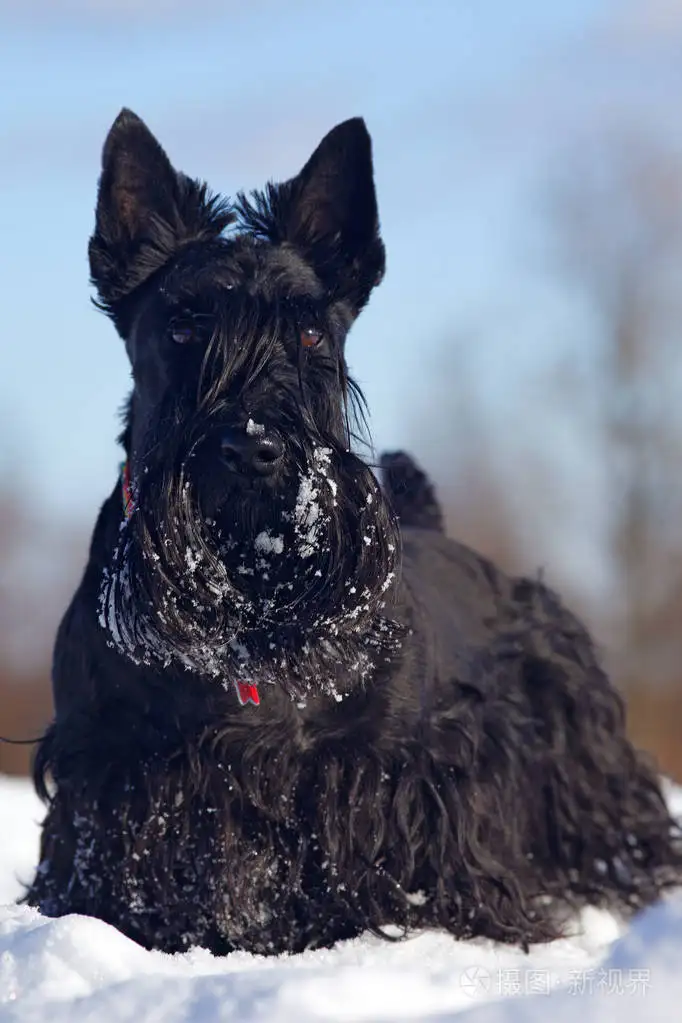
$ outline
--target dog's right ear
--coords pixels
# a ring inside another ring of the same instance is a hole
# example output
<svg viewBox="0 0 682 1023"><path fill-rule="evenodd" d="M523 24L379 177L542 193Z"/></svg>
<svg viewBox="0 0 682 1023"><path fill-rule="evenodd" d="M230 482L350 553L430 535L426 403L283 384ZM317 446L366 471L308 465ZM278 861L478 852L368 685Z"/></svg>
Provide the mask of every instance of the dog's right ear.
<svg viewBox="0 0 682 1023"><path fill-rule="evenodd" d="M381 240L374 180L371 139L363 119L356 116L336 126L322 140L300 173L285 186L288 196L288 210L284 231L286 239L301 250L311 261L320 277L337 296L348 300L357 314L365 304L373 288L382 280L385 268L385 250Z"/></svg>
<svg viewBox="0 0 682 1023"><path fill-rule="evenodd" d="M91 276L103 308L114 316L117 303L165 261L173 247L173 238L181 229L180 204L180 179L160 145L141 119L129 110L123 109L113 124L104 146L96 212L96 227L89 246Z"/></svg>
<svg viewBox="0 0 682 1023"><path fill-rule="evenodd" d="M288 244L298 250L310 263L333 298L346 300L356 315L366 303L372 290L382 279L385 267L385 250L380 234L374 179L371 139L363 120L357 116L339 124L325 136L298 175L281 184L270 183L263 192L253 192L250 198L240 193L237 206L242 223L247 229L277 245Z"/></svg>

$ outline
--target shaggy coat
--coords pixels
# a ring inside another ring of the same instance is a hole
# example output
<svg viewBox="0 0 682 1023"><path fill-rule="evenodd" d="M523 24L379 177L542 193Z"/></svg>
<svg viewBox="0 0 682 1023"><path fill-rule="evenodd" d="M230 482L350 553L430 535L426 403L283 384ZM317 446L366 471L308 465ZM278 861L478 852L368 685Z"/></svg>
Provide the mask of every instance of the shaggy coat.
<svg viewBox="0 0 682 1023"><path fill-rule="evenodd" d="M105 920L144 946L174 952L199 944L221 955L237 948L266 954L325 946L368 930L388 936L427 926L526 946L560 936L574 911L590 903L627 913L651 902L682 877L679 834L667 811L655 771L626 738L623 704L600 665L586 629L541 581L508 577L483 557L446 537L431 485L406 455L384 456L382 489L367 464L350 451L354 388L343 357L344 336L383 272L368 135L358 119L333 130L297 178L232 206L177 172L140 120L124 111L106 143L90 265L101 303L125 340L135 380L122 439L132 481L132 514L127 519L119 480L100 511L84 576L58 631L54 661L55 719L39 748L34 769L38 791L48 803L38 870L25 899L50 916L78 912ZM233 684L241 679L257 687L260 703L240 704Z"/></svg>

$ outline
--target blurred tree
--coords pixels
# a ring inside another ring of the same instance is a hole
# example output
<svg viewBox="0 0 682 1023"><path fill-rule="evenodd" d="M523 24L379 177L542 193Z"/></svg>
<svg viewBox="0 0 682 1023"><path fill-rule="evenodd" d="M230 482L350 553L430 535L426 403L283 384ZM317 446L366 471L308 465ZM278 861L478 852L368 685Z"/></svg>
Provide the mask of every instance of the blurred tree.
<svg viewBox="0 0 682 1023"><path fill-rule="evenodd" d="M18 479L9 474L5 478L12 481L12 487L0 490L0 734L14 739L37 736L48 722L51 711L50 668L51 651L57 625L82 566L84 538L79 528L50 515ZM30 764L31 747L0 743L0 772L25 773Z"/></svg>
<svg viewBox="0 0 682 1023"><path fill-rule="evenodd" d="M682 315L682 158L679 152L651 138L629 133L606 139L596 150L583 150L578 157L565 163L553 195L553 226L567 285L578 289L593 317L595 343L588 376L563 378L562 394L576 420L587 418L595 456L600 460L606 484L611 558L615 586L611 607L603 611L602 629L612 638L615 670L622 686L631 694L643 685L676 686L682 684L682 630L680 626L682 575L682 418L679 395L682 391L682 345L678 336Z"/></svg>
<svg viewBox="0 0 682 1023"><path fill-rule="evenodd" d="M543 441L542 430L536 432L540 441L531 445L518 425L525 419L523 403L527 397L521 384L517 393L509 396L508 422L501 425L484 399L486 372L480 365L479 354L485 344L483 328L450 336L449 341L438 346L435 360L430 367L429 416L417 407L414 422L415 452L437 484L449 535L485 554L511 573L535 574L543 568L544 557L552 547L552 541L538 543L538 533L547 530L555 539L557 530L549 525L559 516L560 497L553 485L553 458ZM549 410L540 408L540 416Z"/></svg>
<svg viewBox="0 0 682 1023"><path fill-rule="evenodd" d="M438 482L451 534L485 553L511 571L529 573L548 563L547 579L588 622L603 649L608 669L627 696L634 741L655 753L664 769L682 779L682 471L682 345L678 333L682 318L682 154L663 142L635 133L620 133L562 159L550 174L549 203L543 210L551 244L549 263L553 284L571 331L565 352L544 353L534 380L518 379L514 394L505 393L505 416L493 415L480 381L488 378L476 353L487 349L501 319L507 339L514 336L513 319L486 310L470 338L455 337L438 348L428 415L417 409L414 426L415 446Z"/></svg>

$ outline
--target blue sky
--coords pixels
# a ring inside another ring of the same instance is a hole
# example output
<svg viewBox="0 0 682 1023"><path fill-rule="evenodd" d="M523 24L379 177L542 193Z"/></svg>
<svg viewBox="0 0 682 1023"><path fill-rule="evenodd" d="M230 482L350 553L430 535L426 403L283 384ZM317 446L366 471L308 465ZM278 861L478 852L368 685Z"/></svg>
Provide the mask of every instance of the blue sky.
<svg viewBox="0 0 682 1023"><path fill-rule="evenodd" d="M90 521L118 471L117 412L129 387L128 366L112 326L91 307L86 257L103 138L121 105L131 106L156 133L175 165L227 194L295 174L326 131L347 116L363 115L373 136L380 211L388 255L388 275L351 334L348 351L351 368L367 392L377 447L409 446L429 464L436 444L447 459L449 396L438 383L444 359L450 367L461 344L475 345L473 387L503 445L520 436L532 444L532 421L518 418L535 377L574 332L580 317L545 273L538 209L544 175L570 144L600 131L621 106L655 118L661 97L678 84L680 62L651 11L679 26L672 0L609 3L587 0L396 0L188 2L0 0L0 203L3 373L0 377L0 468L44 500L46 508ZM571 437L559 431L556 440L570 448Z"/></svg>

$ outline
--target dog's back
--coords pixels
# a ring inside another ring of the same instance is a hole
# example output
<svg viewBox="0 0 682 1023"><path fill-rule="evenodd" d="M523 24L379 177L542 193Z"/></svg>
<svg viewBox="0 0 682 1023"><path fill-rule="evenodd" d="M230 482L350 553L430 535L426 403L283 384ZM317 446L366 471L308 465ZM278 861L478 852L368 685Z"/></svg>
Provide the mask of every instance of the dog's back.
<svg viewBox="0 0 682 1023"><path fill-rule="evenodd" d="M402 546L399 587L395 611L396 617L406 623L423 644L418 662L412 669L422 675L429 703L447 681L455 678L462 684L477 677L477 651L490 649L500 631L501 621L509 618L512 610L510 580L486 559L466 546L446 536L442 510L431 481L408 454L400 451L383 454L380 461L384 490L400 523Z"/></svg>
<svg viewBox="0 0 682 1023"><path fill-rule="evenodd" d="M682 876L682 856L678 831L669 818L654 769L627 741L622 700L601 666L590 634L554 592L538 579L509 576L484 557L445 535L442 512L430 481L406 453L383 456L383 486L401 523L402 561L395 615L409 627L417 656L403 660L403 702L420 689L421 721L435 758L456 766L458 799L477 805L488 851L503 876L503 860L518 884L529 862L542 880L539 891L576 908L589 902L623 910L648 904Z"/></svg>

